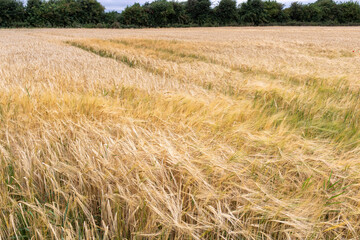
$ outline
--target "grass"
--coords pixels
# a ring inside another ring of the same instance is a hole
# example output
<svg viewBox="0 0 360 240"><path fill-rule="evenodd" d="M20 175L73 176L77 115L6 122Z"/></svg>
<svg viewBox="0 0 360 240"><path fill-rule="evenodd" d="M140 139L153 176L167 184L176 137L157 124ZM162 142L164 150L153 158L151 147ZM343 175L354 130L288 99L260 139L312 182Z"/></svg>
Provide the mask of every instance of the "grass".
<svg viewBox="0 0 360 240"><path fill-rule="evenodd" d="M359 198L359 158L360 154L358 69L359 58L350 52L357 43L353 35L358 35L355 28L231 28L170 30L90 30L52 29L50 34L42 30L10 30L0 37L0 119L0 239L279 239L358 239L360 232L358 204Z"/></svg>

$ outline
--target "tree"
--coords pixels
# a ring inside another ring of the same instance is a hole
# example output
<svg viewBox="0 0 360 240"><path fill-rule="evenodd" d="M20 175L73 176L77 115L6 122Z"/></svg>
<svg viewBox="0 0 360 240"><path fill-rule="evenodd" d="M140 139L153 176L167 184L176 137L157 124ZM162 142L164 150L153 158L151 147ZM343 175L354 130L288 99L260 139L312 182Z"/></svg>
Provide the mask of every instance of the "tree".
<svg viewBox="0 0 360 240"><path fill-rule="evenodd" d="M45 26L59 27L76 26L87 24L95 24L99 23L103 21L105 16L104 7L100 3L95 0L51 0L47 1L35 0L29 0L26 8L27 16L27 21L30 26L42 27Z"/></svg>
<svg viewBox="0 0 360 240"><path fill-rule="evenodd" d="M240 9L239 8L239 13L241 21L245 23L249 23L254 25L258 25L266 22L266 14L264 4L265 3L260 0L249 0L246 2L242 3Z"/></svg>
<svg viewBox="0 0 360 240"><path fill-rule="evenodd" d="M210 0L188 0L186 7L187 12L190 16L192 20L192 22L202 25L207 22L211 21L211 7L210 9L211 4Z"/></svg>
<svg viewBox="0 0 360 240"><path fill-rule="evenodd" d="M0 26L3 27L11 27L17 24L25 21L25 10L23 5L22 2L21 2L14 0L0 0Z"/></svg>
<svg viewBox="0 0 360 240"><path fill-rule="evenodd" d="M317 6L314 4L308 4L303 7L303 21L308 22L321 22L321 17L322 19L321 13L321 9Z"/></svg>
<svg viewBox="0 0 360 240"><path fill-rule="evenodd" d="M238 21L238 14L236 6L236 1L234 0L221 0L219 4L215 9L215 13L218 20L222 25L227 25L225 24L233 23Z"/></svg>
<svg viewBox="0 0 360 240"><path fill-rule="evenodd" d="M284 22L288 19L287 18L283 10L284 6L284 4L276 2L276 1L269 0L264 2L264 6L266 18L266 22L274 23L278 22Z"/></svg>
<svg viewBox="0 0 360 240"><path fill-rule="evenodd" d="M41 27L55 27L84 26L88 24L95 26L100 23L106 23L106 26L111 26L115 28L121 27L121 24L129 25L158 27L179 24L184 25L193 23L200 25L216 23L223 25L227 25L238 22L254 25L285 22L289 20L299 22L308 22L334 24L338 23L345 24L360 23L360 6L358 2L349 2L337 3L332 0L318 0L314 3L304 4L297 2L293 2L289 8L284 9L284 5L273 0L248 0L240 5L236 9L236 0L220 0L219 5L212 9L210 0L189 0L185 2L178 2L175 0L156 0L152 2L148 2L143 5L136 3L131 6L126 7L124 11L120 13L114 11L105 13L104 7L96 0L28 0L25 8L20 0L0 0L0 27L28 26Z"/></svg>
<svg viewBox="0 0 360 240"><path fill-rule="evenodd" d="M118 26L121 20L121 14L115 11L112 11L104 13L104 22L108 24L111 24L113 26Z"/></svg>
<svg viewBox="0 0 360 240"><path fill-rule="evenodd" d="M62 27L71 26L75 23L88 23L87 19L82 19L85 14L84 14L82 9L81 8L81 2L79 2L72 0L58 0L56 1L52 1L53 17L48 21L52 22L53 27L54 26L58 26ZM92 16L93 14L92 10L90 9L89 8L88 16Z"/></svg>
<svg viewBox="0 0 360 240"><path fill-rule="evenodd" d="M338 6L338 19L339 23L347 23L360 22L360 7L358 2L343 2L345 3L340 3Z"/></svg>
<svg viewBox="0 0 360 240"><path fill-rule="evenodd" d="M173 5L174 13L171 18L170 21L172 24L189 24L190 20L190 18L188 14L187 16L186 9L186 3L184 2L178 2L172 1L171 4Z"/></svg>
<svg viewBox="0 0 360 240"><path fill-rule="evenodd" d="M121 22L124 24L128 25L145 26L147 25L148 19L147 13L145 11L140 5L139 3L136 3L130 7L126 7L124 11L121 14Z"/></svg>
<svg viewBox="0 0 360 240"><path fill-rule="evenodd" d="M148 16L150 26L165 26L171 23L171 18L172 20L175 16L175 12L173 6L174 5L169 2L165 0L157 0L145 6L144 7L146 12Z"/></svg>
<svg viewBox="0 0 360 240"><path fill-rule="evenodd" d="M26 12L26 20L30 26L37 27L44 26L44 20L42 17L42 4L41 0L29 0L27 1Z"/></svg>
<svg viewBox="0 0 360 240"><path fill-rule="evenodd" d="M101 22L104 16L104 11L105 9L98 1L94 0L77 0L77 2L79 6L78 19L77 19L80 23L84 24L87 23L87 24L91 23L95 24Z"/></svg>
<svg viewBox="0 0 360 240"><path fill-rule="evenodd" d="M332 0L317 0L313 5L319 8L321 12L321 19L319 19L323 22L333 21L337 21L337 17L338 13L337 4Z"/></svg>
<svg viewBox="0 0 360 240"><path fill-rule="evenodd" d="M304 5L298 2L293 2L289 8L287 9L286 9L288 13L290 19L294 21L303 22L304 22Z"/></svg>

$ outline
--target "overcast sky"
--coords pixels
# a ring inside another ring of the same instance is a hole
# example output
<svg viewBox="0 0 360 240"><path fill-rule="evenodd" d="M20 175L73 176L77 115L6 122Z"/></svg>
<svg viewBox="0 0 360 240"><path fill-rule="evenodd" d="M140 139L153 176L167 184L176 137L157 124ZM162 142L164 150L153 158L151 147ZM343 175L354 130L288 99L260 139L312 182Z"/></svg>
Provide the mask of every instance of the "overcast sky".
<svg viewBox="0 0 360 240"><path fill-rule="evenodd" d="M121 11L127 6L133 5L136 2L142 4L148 1L148 2L152 2L154 0L98 0L106 9L106 11L116 10L117 11ZM279 0L277 1L288 5L292 2L297 1L297 0ZM218 0L210 0L215 4L220 1ZM309 2L309 0L298 0L300 2ZM237 0L238 3L245 1L243 0Z"/></svg>

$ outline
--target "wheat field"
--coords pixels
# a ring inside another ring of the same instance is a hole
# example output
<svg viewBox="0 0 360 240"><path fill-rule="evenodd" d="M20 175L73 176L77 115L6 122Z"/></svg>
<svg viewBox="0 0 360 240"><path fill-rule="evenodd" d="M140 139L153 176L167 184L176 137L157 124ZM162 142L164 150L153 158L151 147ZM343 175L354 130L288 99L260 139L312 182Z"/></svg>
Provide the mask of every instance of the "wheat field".
<svg viewBox="0 0 360 240"><path fill-rule="evenodd" d="M246 27L240 28L143 29L131 30L93 29L38 29L0 30L0 239L360 239L360 28L356 27Z"/></svg>

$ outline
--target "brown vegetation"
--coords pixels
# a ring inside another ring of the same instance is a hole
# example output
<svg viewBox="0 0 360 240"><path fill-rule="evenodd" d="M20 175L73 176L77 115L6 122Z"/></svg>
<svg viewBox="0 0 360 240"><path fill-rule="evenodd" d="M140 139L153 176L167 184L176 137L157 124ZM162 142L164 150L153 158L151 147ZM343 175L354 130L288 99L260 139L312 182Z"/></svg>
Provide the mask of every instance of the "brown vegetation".
<svg viewBox="0 0 360 240"><path fill-rule="evenodd" d="M360 68L360 33L357 28L217 28L137 30L48 30L0 30L0 239L149 239L358 239L360 234L359 186L360 132L359 84Z"/></svg>

